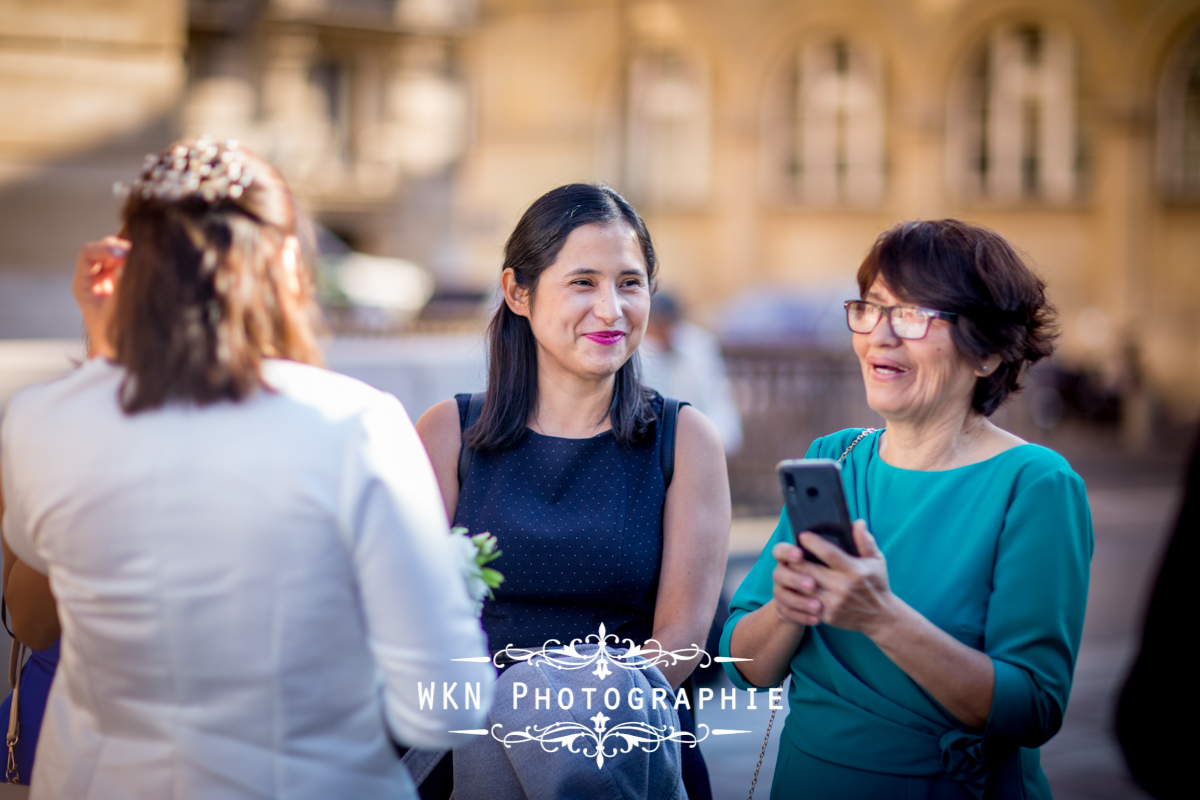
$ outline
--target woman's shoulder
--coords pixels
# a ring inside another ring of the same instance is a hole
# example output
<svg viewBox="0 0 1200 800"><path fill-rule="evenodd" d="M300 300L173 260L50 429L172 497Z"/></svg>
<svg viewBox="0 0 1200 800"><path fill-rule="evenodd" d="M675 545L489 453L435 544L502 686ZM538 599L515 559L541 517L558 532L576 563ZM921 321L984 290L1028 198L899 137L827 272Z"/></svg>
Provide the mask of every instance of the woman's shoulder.
<svg viewBox="0 0 1200 800"><path fill-rule="evenodd" d="M717 427L705 414L689 404L680 407L677 424L677 448L681 445L687 448L685 457L700 458L718 458L724 463L724 447Z"/></svg>
<svg viewBox="0 0 1200 800"><path fill-rule="evenodd" d="M1065 457L1050 448L1034 443L1025 442L1004 451L991 460L1013 476L1013 480L1020 486L1045 481L1063 482L1083 487L1083 481Z"/></svg>
<svg viewBox="0 0 1200 800"><path fill-rule="evenodd" d="M429 434L433 434L438 437L449 435L458 443L461 439L461 433L465 423L467 408L471 394L457 395L453 398L440 401L426 410L417 422L417 428L424 438Z"/></svg>
<svg viewBox="0 0 1200 800"><path fill-rule="evenodd" d="M268 359L262 364L262 379L272 395L281 396L298 405L318 411L324 419L334 422L379 415L408 415L401 402L393 395L378 389L358 379L320 367L283 359Z"/></svg>
<svg viewBox="0 0 1200 800"><path fill-rule="evenodd" d="M462 450L462 425L465 418L465 404L460 404L459 398L470 398L469 394L441 401L427 409L416 422L416 430L443 486L452 485L457 486L458 476L458 463Z"/></svg>
<svg viewBox="0 0 1200 800"><path fill-rule="evenodd" d="M1022 442L982 461L939 474L947 476L948 487L972 485L994 495L1006 497L1008 506L1019 505L1023 507L1037 508L1049 503L1067 502L1082 509L1087 507L1087 492L1085 484L1066 458L1049 448L1035 443Z"/></svg>
<svg viewBox="0 0 1200 800"><path fill-rule="evenodd" d="M811 444L804 458L825 458L838 459L857 438L877 429L871 428L847 428L816 439ZM859 444L865 444L865 440Z"/></svg>
<svg viewBox="0 0 1200 800"><path fill-rule="evenodd" d="M1023 441L1004 451L999 455L1006 455L1016 463L1024 467L1045 471L1068 472L1074 475L1074 471L1067 459L1051 448L1035 443Z"/></svg>
<svg viewBox="0 0 1200 800"><path fill-rule="evenodd" d="M20 428L26 430L41 422L53 428L57 426L59 409L69 405L74 410L81 403L97 410L102 406L117 413L117 388L125 373L119 366L101 358L93 358L60 376L46 382L24 386L15 392L5 407L0 407L0 417L10 431Z"/></svg>

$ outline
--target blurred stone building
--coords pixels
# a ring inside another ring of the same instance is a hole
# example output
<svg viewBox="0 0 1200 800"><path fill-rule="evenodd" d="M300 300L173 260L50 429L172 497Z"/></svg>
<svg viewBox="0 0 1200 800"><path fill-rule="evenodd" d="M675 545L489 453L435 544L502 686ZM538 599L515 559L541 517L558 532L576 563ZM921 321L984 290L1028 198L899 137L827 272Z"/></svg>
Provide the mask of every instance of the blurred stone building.
<svg viewBox="0 0 1200 800"><path fill-rule="evenodd" d="M0 0L0 110L7 122L0 134L0 336L70 335L78 327L65 285L80 242L114 231L118 204L112 195L113 182L133 178L144 154L180 137L206 134L238 139L279 165L312 216L357 251L409 259L437 272L443 284L462 284L449 230L455 165L464 151L470 131L467 93L458 54L476 16L471 0L9 0Z"/></svg>
<svg viewBox="0 0 1200 800"><path fill-rule="evenodd" d="M185 85L186 18L183 3L129 0L112 2L0 0L0 184L0 336L59 336L79 332L79 320L66 289L75 255L83 239L113 232L117 206L112 195L112 182L129 177L145 150L158 146L171 135L173 115Z"/></svg>
<svg viewBox="0 0 1200 800"><path fill-rule="evenodd" d="M605 180L627 193L646 215L663 259L663 281L709 319L749 286L824 292L847 289L859 260L879 232L901 218L956 216L996 228L1022 249L1047 281L1064 317L1063 359L1105 369L1137 397L1155 396L1174 416L1192 418L1200 408L1200 0L506 0L0 0L0 286L0 293L31 292L32 275L65 274L80 239L110 230L115 209L108 187L135 169L143 153L184 132L237 136L278 162L318 218L360 251L411 259L433 271L442 286L485 289L495 282L503 240L526 205L563 181Z"/></svg>
<svg viewBox="0 0 1200 800"><path fill-rule="evenodd" d="M313 214L355 248L379 254L404 255L451 274L456 265L449 254L436 251L447 239L444 222L449 218L451 167L463 153L469 132L467 95L456 55L474 17L474 4L466 0L278 0L267 3L239 0L191 0L189 7L188 87L178 126L183 134L238 138L268 157L282 169Z"/></svg>
<svg viewBox="0 0 1200 800"><path fill-rule="evenodd" d="M458 182L462 231L481 281L495 270L497 248L522 208L538 194L564 181L602 178L625 190L645 213L662 256L664 283L709 313L755 283L791 289L845 287L878 232L901 219L955 216L996 228L1023 250L1047 281L1064 318L1063 358L1124 374L1113 380L1146 381L1173 412L1192 418L1200 408L1200 2L1185 0L714 0L489 0L465 52L475 100L474 138Z"/></svg>

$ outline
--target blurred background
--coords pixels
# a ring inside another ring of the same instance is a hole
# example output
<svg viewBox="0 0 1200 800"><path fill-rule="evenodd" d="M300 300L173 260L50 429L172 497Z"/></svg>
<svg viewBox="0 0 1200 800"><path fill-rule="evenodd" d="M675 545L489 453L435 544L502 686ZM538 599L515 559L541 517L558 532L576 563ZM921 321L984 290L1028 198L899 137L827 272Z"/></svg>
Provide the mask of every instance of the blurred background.
<svg viewBox="0 0 1200 800"><path fill-rule="evenodd" d="M779 503L772 466L830 430L880 422L866 406L842 313L859 262L878 233L901 219L954 216L994 228L1012 241L1046 281L1063 323L1059 353L1029 377L1029 388L996 417L1003 426L1064 452L1087 479L1098 521L1092 604L1068 728L1047 749L1045 765L1059 797L1138 797L1107 734L1109 699L1136 639L1143 599L1176 506L1178 466L1200 415L1200 0L256 0L0 0L0 407L19 385L59 374L80 357L81 324L67 287L79 244L116 230L113 182L133 179L145 154L190 134L237 138L277 163L318 225L317 271L330 365L399 395L414 418L435 401L484 385L481 332L493 305L503 242L527 204L562 182L604 180L626 194L645 216L662 260L661 286L672 299L645 357L651 382L717 417L727 444L736 510L729 587L770 532Z"/></svg>

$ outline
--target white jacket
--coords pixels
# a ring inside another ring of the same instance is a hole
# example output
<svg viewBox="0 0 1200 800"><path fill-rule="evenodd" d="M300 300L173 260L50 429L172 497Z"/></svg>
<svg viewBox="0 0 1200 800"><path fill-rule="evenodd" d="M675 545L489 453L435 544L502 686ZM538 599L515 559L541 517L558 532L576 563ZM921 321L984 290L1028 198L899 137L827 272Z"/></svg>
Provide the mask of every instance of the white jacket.
<svg viewBox="0 0 1200 800"><path fill-rule="evenodd" d="M485 655L485 640L469 600L430 464L410 420L396 399L339 374L291 362L269 361L263 374L271 388L240 404L225 402L201 408L178 404L128 417L116 404L123 369L97 358L58 381L24 390L12 399L0 429L0 461L6 505L3 534L20 559L49 575L63 630L60 668L48 701L32 783L34 798L414 798L416 793L386 736L420 747L450 747L468 738L448 731L479 727L491 702L492 665L450 660ZM418 682L439 685L433 707L420 708ZM463 684L479 685L482 709L464 707ZM456 683L457 710L443 699L442 683Z"/></svg>

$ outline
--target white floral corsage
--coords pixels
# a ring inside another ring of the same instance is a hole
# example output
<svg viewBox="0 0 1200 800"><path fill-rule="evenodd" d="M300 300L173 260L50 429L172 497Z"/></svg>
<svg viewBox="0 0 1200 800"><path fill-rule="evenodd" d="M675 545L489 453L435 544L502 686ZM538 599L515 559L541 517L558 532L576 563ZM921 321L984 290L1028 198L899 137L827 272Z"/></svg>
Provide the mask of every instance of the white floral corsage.
<svg viewBox="0 0 1200 800"><path fill-rule="evenodd" d="M462 558L462 571L469 595L476 605L476 615L481 614L484 600L494 598L493 590L499 587L504 581L503 575L498 571L485 565L501 556L503 551L497 550L497 538L487 531L471 535L466 527L456 527L451 529L451 537L458 544Z"/></svg>

